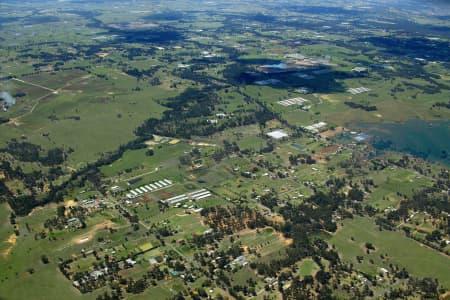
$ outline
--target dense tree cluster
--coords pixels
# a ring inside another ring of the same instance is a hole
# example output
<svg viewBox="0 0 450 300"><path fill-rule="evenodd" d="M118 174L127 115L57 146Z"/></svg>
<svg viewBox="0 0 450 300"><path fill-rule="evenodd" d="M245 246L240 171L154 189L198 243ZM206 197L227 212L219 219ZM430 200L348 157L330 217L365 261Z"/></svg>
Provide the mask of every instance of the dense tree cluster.
<svg viewBox="0 0 450 300"><path fill-rule="evenodd" d="M365 105L349 101L346 101L345 104L350 107L356 109L361 109L369 112L372 111L376 111L377 109L377 107L375 106Z"/></svg>
<svg viewBox="0 0 450 300"><path fill-rule="evenodd" d="M436 107L440 108L441 107L445 108L450 109L450 101L448 102L437 102L432 105L432 107Z"/></svg>
<svg viewBox="0 0 450 300"><path fill-rule="evenodd" d="M189 88L178 96L168 99L164 105L171 109L165 111L161 119L151 118L147 120L134 131L139 136L151 136L154 134L165 136L189 138L192 136L207 136L217 132L222 131L228 128L258 123L263 124L267 121L274 118L273 113L264 107L259 107L247 110L233 116L233 118L227 118L216 124L211 124L206 117L210 117L214 111L217 104L222 102L214 91L218 88L212 85L207 88L201 89Z"/></svg>
<svg viewBox="0 0 450 300"><path fill-rule="evenodd" d="M16 159L20 161L29 162L40 162L45 165L55 165L62 164L65 158L63 149L57 148L51 149L47 151L46 156L41 155L42 150L40 146L27 142L20 142L16 140L11 140L4 149L0 149L0 152L5 152L10 154Z"/></svg>
<svg viewBox="0 0 450 300"><path fill-rule="evenodd" d="M257 211L246 206L238 206L234 207L213 207L204 209L201 213L205 223L212 228L215 232L219 232L225 235L242 230L242 229L249 228L253 229L266 226L268 224L266 219Z"/></svg>
<svg viewBox="0 0 450 300"><path fill-rule="evenodd" d="M290 155L289 157L289 161L291 164L292 165L298 165L299 163L304 164L309 164L309 165L317 163L315 162L317 161L310 156L311 155L305 154L296 154L294 155Z"/></svg>

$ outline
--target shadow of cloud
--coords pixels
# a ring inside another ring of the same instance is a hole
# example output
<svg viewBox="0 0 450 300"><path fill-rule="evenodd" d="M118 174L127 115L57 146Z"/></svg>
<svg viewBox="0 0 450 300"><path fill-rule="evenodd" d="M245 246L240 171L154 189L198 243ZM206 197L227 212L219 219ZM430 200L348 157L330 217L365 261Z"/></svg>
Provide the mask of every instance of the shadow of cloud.
<svg viewBox="0 0 450 300"><path fill-rule="evenodd" d="M331 67L323 66L314 68L291 70L283 72L273 73L266 73L258 71L248 65L236 63L227 67L224 71L223 75L228 83L236 85L250 85L269 86L276 89L289 89L306 88L309 92L316 93L340 93L346 90L342 83L336 81L339 79L355 78L355 74L351 73L334 71Z"/></svg>
<svg viewBox="0 0 450 300"><path fill-rule="evenodd" d="M114 35L118 35L117 42L136 43L147 43L168 44L172 42L182 40L184 39L184 35L179 32L175 30L169 29L156 29L137 31L129 30L110 29L109 32Z"/></svg>
<svg viewBox="0 0 450 300"><path fill-rule="evenodd" d="M382 49L381 51L391 54L402 56L406 56L424 58L431 60L450 62L450 43L442 40L432 40L420 37L400 38L391 36L389 37L369 37L358 41L363 42L368 42L373 45Z"/></svg>

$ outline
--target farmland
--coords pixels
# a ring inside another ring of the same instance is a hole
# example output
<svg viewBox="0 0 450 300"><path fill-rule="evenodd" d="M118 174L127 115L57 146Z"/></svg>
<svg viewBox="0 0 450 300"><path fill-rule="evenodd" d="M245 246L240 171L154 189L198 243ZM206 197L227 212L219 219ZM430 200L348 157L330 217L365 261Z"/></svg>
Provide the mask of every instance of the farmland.
<svg viewBox="0 0 450 300"><path fill-rule="evenodd" d="M447 287L450 283L450 278L447 271L448 258L438 253L433 253L433 250L419 245L413 241L407 239L400 234L393 232L378 230L370 220L357 218L350 221L346 221L344 225L330 241L331 243L335 244L339 251L344 254L344 258L358 264L356 256L360 255L364 257L361 268L363 271L374 274L378 273L380 267L389 268L389 264L396 264L406 266L409 272L418 276L425 276L431 272ZM369 254L364 253L364 242L372 242L376 250ZM383 255L387 258L383 261L379 255ZM370 261L374 261L373 265Z"/></svg>
<svg viewBox="0 0 450 300"><path fill-rule="evenodd" d="M442 1L317 1L193 1L17 1L7 0L0 3L0 273L0 299L153 299L157 300L194 299L438 299L450 291L449 146L450 47L450 6Z"/></svg>

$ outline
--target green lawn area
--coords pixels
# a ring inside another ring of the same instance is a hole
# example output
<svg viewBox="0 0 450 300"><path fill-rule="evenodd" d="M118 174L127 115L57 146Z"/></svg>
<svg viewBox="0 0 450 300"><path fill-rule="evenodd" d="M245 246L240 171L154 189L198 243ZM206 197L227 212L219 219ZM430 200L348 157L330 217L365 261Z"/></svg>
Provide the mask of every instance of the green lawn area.
<svg viewBox="0 0 450 300"><path fill-rule="evenodd" d="M256 275L254 270L253 270L248 266L244 267L243 267L236 272L232 274L232 279L235 284L244 284L250 279L257 281L258 281L258 279Z"/></svg>
<svg viewBox="0 0 450 300"><path fill-rule="evenodd" d="M172 226L180 232L174 235L174 239L188 238L194 234L201 234L209 228L205 226L200 222L200 217L195 214L186 214L182 213L180 214L172 215L169 219Z"/></svg>
<svg viewBox="0 0 450 300"><path fill-rule="evenodd" d="M421 277L434 276L446 289L450 289L450 258L436 251L421 245L413 240L406 237L400 232L384 231L379 231L372 219L367 218L355 217L354 219L344 221L344 226L331 238L329 242L335 245L343 260L352 263L359 270L373 274L378 274L380 267L388 268L390 263L397 264L402 267L405 267L408 272L414 276ZM366 241L372 243L376 249L374 253L366 254L365 245ZM357 262L356 256L363 256L364 260L361 264ZM381 254L387 255L387 259L383 261L380 257ZM370 259L374 260L374 264L370 263Z"/></svg>
<svg viewBox="0 0 450 300"><path fill-rule="evenodd" d="M313 275L314 275L315 272L319 270L319 268L317 264L310 258L306 258L301 261L298 268L298 274L302 276Z"/></svg>

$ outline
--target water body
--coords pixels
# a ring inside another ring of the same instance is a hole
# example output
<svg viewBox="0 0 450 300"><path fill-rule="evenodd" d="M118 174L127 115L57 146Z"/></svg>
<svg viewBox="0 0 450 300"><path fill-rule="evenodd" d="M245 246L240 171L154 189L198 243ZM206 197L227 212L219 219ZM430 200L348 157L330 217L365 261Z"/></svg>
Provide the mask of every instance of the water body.
<svg viewBox="0 0 450 300"><path fill-rule="evenodd" d="M298 150L302 151L306 150L306 148L300 145L296 144L292 144L292 147L296 148Z"/></svg>
<svg viewBox="0 0 450 300"><path fill-rule="evenodd" d="M432 161L435 161L450 165L450 120L442 121L426 121L413 119L402 123L354 123L349 128L360 130L369 136L368 141L376 149L380 151L387 150L391 150L408 153L418 157Z"/></svg>
<svg viewBox="0 0 450 300"><path fill-rule="evenodd" d="M279 69L282 70L287 69L287 67L288 67L286 63L282 62L280 62L280 63L268 65L264 65L260 67L265 68Z"/></svg>

